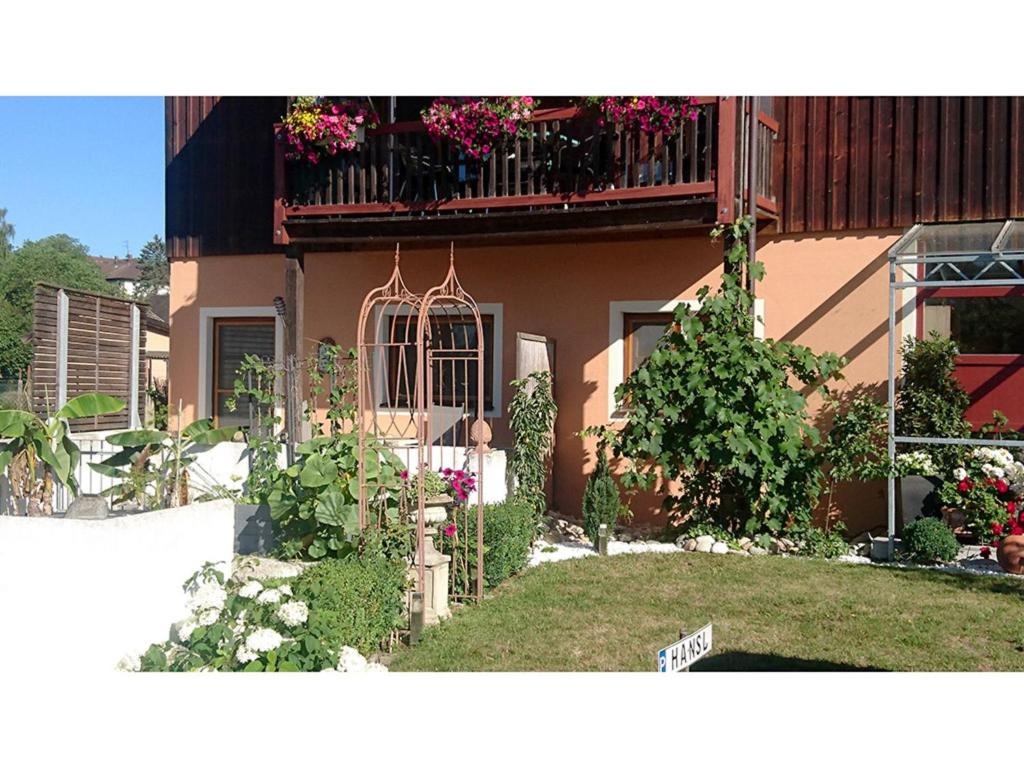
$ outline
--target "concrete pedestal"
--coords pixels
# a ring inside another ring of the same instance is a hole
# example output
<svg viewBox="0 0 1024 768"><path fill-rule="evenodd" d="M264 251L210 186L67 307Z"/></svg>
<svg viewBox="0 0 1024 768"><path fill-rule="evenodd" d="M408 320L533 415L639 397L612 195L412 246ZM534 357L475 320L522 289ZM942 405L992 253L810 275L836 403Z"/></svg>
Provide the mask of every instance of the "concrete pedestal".
<svg viewBox="0 0 1024 768"><path fill-rule="evenodd" d="M440 553L434 546L433 535L434 531L428 530L425 544L424 563L425 568L424 601L424 625L438 624L440 620L450 618L449 599L449 573L451 557ZM420 563L414 559L414 571Z"/></svg>

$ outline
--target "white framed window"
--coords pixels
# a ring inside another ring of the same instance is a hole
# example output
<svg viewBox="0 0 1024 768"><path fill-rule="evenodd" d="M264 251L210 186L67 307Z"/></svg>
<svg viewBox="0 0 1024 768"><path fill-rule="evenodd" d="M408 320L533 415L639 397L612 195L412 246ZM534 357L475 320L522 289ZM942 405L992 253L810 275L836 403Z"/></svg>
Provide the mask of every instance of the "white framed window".
<svg viewBox="0 0 1024 768"><path fill-rule="evenodd" d="M225 400L233 389L233 383L238 364L246 354L255 354L265 358L273 357L272 362L279 368L283 366L284 327L282 318L278 316L273 306L267 307L201 307L199 319L199 348L197 418L214 418L218 425L243 424L248 417L240 410L234 413L227 410ZM280 395L282 384L279 377L276 386ZM279 406L277 416L284 416Z"/></svg>
<svg viewBox="0 0 1024 768"><path fill-rule="evenodd" d="M483 303L478 305L484 333L484 416L490 418L500 417L502 412L503 354L503 303ZM379 404L389 403L403 408L409 393L405 392L397 374L395 356L401 353L393 348L385 365L375 366L375 401ZM375 309L374 326L379 344L385 344L394 329L396 338L404 338L405 334L402 324L410 313L410 308L402 306ZM435 391L454 393L471 390L463 379L467 374L471 380L476 377L473 363L468 366L453 366L451 372L440 366L435 376L446 377L443 382L435 381ZM452 333L448 341L457 344L462 340L469 348L475 348L476 324L455 320L450 322ZM415 367L415 349L403 350L407 356L403 366L411 373ZM471 409L475 404L475 392L469 395ZM463 405L457 393L452 404Z"/></svg>
<svg viewBox="0 0 1024 768"><path fill-rule="evenodd" d="M609 303L608 382L608 419L615 421L624 419L625 414L615 406L615 389L624 382L627 376L648 356L672 317L677 305L686 304L693 310L700 306L698 299L614 301ZM764 299L755 299L755 336L761 339L765 337L764 314Z"/></svg>

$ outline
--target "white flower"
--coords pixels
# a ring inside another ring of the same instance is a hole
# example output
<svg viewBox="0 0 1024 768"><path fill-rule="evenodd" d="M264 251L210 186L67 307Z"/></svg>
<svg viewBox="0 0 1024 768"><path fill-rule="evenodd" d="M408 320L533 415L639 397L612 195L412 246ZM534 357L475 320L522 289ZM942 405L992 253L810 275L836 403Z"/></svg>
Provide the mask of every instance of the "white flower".
<svg viewBox="0 0 1024 768"><path fill-rule="evenodd" d="M261 628L256 630L246 638L245 645L248 650L258 653L262 653L274 650L279 647L283 639L281 635L273 629L265 628Z"/></svg>
<svg viewBox="0 0 1024 768"><path fill-rule="evenodd" d="M278 603L281 598L281 594L279 590L275 589L267 589L260 594L256 599L256 602L262 604L271 604Z"/></svg>
<svg viewBox="0 0 1024 768"><path fill-rule="evenodd" d="M223 608L227 598L226 592L220 585L215 582L205 582L191 593L187 600L187 606L191 612L196 613L208 608L214 608L219 609Z"/></svg>
<svg viewBox="0 0 1024 768"><path fill-rule="evenodd" d="M236 658L239 663L246 664L258 658L258 654L247 649L245 645L240 645L236 652Z"/></svg>
<svg viewBox="0 0 1024 768"><path fill-rule="evenodd" d="M289 597L293 597L293 592L289 584L284 584L277 588L280 593Z"/></svg>
<svg viewBox="0 0 1024 768"><path fill-rule="evenodd" d="M305 623L308 617L308 608L305 602L299 601L289 601L279 607L276 613L277 617L288 627L295 627Z"/></svg>
<svg viewBox="0 0 1024 768"><path fill-rule="evenodd" d="M367 666L365 671L378 673L383 672L389 672L388 668L382 664L374 662L370 662Z"/></svg>
<svg viewBox="0 0 1024 768"><path fill-rule="evenodd" d="M140 669L140 657L131 654L123 656L115 668L119 671L125 671L138 672Z"/></svg>
<svg viewBox="0 0 1024 768"><path fill-rule="evenodd" d="M250 599L256 597L263 589L263 585L258 581L254 580L250 580L239 590L238 595L241 597Z"/></svg>
<svg viewBox="0 0 1024 768"><path fill-rule="evenodd" d="M194 619L190 618L177 625L175 633L179 642L183 643L187 641L197 627L198 625Z"/></svg>
<svg viewBox="0 0 1024 768"><path fill-rule="evenodd" d="M953 471L953 475L956 480L960 481L964 480L967 476L967 472L965 468L959 467Z"/></svg>
<svg viewBox="0 0 1024 768"><path fill-rule="evenodd" d="M336 669L340 672L362 672L367 671L367 662L357 649L348 646L344 646L339 653L339 659Z"/></svg>
<svg viewBox="0 0 1024 768"><path fill-rule="evenodd" d="M209 608L198 614L197 621L200 626L210 626L216 623L220 617L220 610L213 608Z"/></svg>

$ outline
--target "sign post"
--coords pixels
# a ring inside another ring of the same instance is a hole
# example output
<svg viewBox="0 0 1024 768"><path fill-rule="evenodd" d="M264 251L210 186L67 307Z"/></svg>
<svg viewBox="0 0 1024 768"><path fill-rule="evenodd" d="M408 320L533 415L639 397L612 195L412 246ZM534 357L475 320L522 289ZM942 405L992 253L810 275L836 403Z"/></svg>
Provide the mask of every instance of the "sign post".
<svg viewBox="0 0 1024 768"><path fill-rule="evenodd" d="M684 629L681 633L679 641L659 651L657 661L659 672L670 672L687 671L692 664L709 653L712 647L712 626L709 622L706 626L687 636Z"/></svg>

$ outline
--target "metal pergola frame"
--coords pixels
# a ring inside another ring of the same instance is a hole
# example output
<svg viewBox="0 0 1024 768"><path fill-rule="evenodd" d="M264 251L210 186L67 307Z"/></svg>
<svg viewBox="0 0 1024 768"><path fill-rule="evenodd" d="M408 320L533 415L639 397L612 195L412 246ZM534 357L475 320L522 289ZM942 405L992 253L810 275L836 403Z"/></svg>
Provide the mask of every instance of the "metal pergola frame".
<svg viewBox="0 0 1024 768"><path fill-rule="evenodd" d="M1024 271L1010 262L1024 262L1024 248L1003 249L1013 224L1024 225L1020 220L1009 219L1005 222L987 250L934 251L923 255L900 253L910 242L916 240L926 227L947 226L915 224L888 251L889 273L888 362L888 459L893 467L897 444L1012 447L1024 448L1024 441L974 438L944 438L897 435L895 428L897 311L903 319L904 304L897 304L897 292L907 288L963 288L1024 286ZM895 472L890 472L887 482L887 558L893 560L896 522ZM988 262L975 277L969 277L956 265L981 260ZM941 274L947 270L958 274L962 279L942 279ZM919 265L925 265L923 278L918 276ZM912 300L915 304L919 301L916 294ZM966 227L972 223L962 222Z"/></svg>

